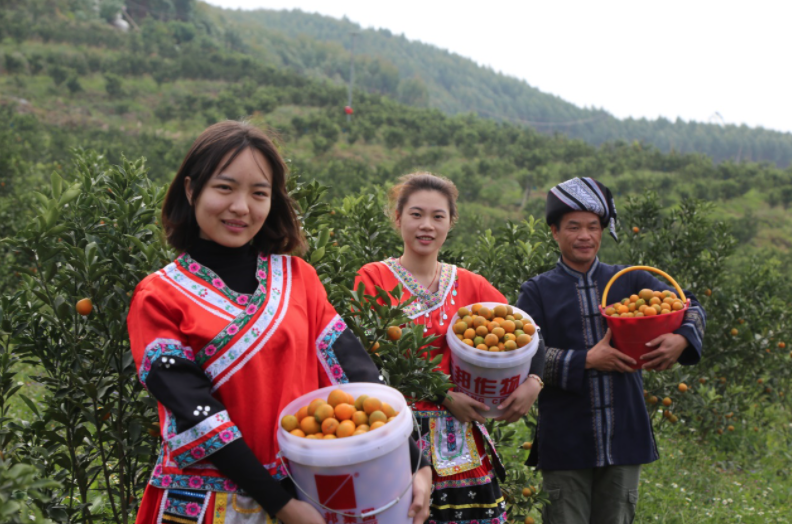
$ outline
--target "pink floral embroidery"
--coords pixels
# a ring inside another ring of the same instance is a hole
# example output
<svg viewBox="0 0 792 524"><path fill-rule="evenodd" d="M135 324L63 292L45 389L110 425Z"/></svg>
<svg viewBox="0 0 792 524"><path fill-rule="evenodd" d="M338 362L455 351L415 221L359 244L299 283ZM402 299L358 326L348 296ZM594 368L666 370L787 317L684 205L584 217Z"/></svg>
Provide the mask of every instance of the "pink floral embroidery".
<svg viewBox="0 0 792 524"><path fill-rule="evenodd" d="M190 360L194 360L194 354L191 348L184 348L185 357Z"/></svg>
<svg viewBox="0 0 792 524"><path fill-rule="evenodd" d="M491 520L491 524L501 524L501 522L499 518L495 518Z"/></svg>
<svg viewBox="0 0 792 524"><path fill-rule="evenodd" d="M328 346L326 341L324 340L323 340L318 343L318 348L321 350L323 350L327 348Z"/></svg>
<svg viewBox="0 0 792 524"><path fill-rule="evenodd" d="M232 492L236 491L237 487L237 485L232 481L228 479L227 478L224 482L223 486L226 491Z"/></svg>
<svg viewBox="0 0 792 524"><path fill-rule="evenodd" d="M238 326L232 324L232 325L227 328L227 333L232 336L236 334L239 330Z"/></svg>
<svg viewBox="0 0 792 524"><path fill-rule="evenodd" d="M237 297L236 302L241 305L244 305L248 303L248 297L245 295L241 295Z"/></svg>
<svg viewBox="0 0 792 524"><path fill-rule="evenodd" d="M208 356L212 356L216 353L217 349L215 346L210 344L205 348L204 353Z"/></svg>
<svg viewBox="0 0 792 524"><path fill-rule="evenodd" d="M163 469L161 464L157 464L159 465L156 465L153 471L153 476L160 476L162 473Z"/></svg>
<svg viewBox="0 0 792 524"><path fill-rule="evenodd" d="M166 488L170 486L172 482L172 478L170 475L166 475L161 478L161 487Z"/></svg>
<svg viewBox="0 0 792 524"><path fill-rule="evenodd" d="M340 365L335 365L330 368L334 378L340 378L343 376L344 372Z"/></svg>
<svg viewBox="0 0 792 524"><path fill-rule="evenodd" d="M205 455L205 450L201 447L196 447L191 450L191 455L195 458L199 460L203 458Z"/></svg>
<svg viewBox="0 0 792 524"><path fill-rule="evenodd" d="M193 476L189 479L188 483L190 487L194 488L198 488L202 486L203 485L203 481L201 477L197 476Z"/></svg>
<svg viewBox="0 0 792 524"><path fill-rule="evenodd" d="M224 430L219 435L222 442L226 443L232 440L233 438L233 433L229 430Z"/></svg>
<svg viewBox="0 0 792 524"><path fill-rule="evenodd" d="M212 283L216 288L221 289L225 286L222 280L218 278L212 280Z"/></svg>
<svg viewBox="0 0 792 524"><path fill-rule="evenodd" d="M143 369L146 371L150 371L151 369L151 362L149 358L146 358L143 364Z"/></svg>
<svg viewBox="0 0 792 524"><path fill-rule="evenodd" d="M260 269L257 273L259 279L263 280L267 278L267 274L265 271L261 270Z"/></svg>
<svg viewBox="0 0 792 524"><path fill-rule="evenodd" d="M342 331L344 330L346 326L344 322L342 321L338 321L333 327L334 330L337 331Z"/></svg>
<svg viewBox="0 0 792 524"><path fill-rule="evenodd" d="M257 306L254 304L252 304L247 307L246 311L245 311L247 315L254 315L257 310Z"/></svg>
<svg viewBox="0 0 792 524"><path fill-rule="evenodd" d="M197 503L193 502L192 503L188 503L185 508L186 513L190 516L195 516L199 514L201 508L200 507Z"/></svg>
<svg viewBox="0 0 792 524"><path fill-rule="evenodd" d="M193 273L195 273L199 271L201 267L199 264L195 263L191 263L189 266L189 271Z"/></svg>

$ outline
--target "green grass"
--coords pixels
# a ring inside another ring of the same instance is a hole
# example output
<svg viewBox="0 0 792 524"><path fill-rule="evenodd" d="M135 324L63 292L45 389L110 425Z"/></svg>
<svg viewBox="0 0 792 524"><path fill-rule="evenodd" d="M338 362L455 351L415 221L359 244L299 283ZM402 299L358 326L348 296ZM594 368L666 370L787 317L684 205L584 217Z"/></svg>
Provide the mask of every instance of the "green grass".
<svg viewBox="0 0 792 524"><path fill-rule="evenodd" d="M707 441L697 438L695 432L684 429L684 424L673 426L665 425L656 431L656 439L660 452L660 460L642 467L636 524L688 524L704 522L721 523L747 523L756 524L792 522L792 480L789 470L790 459L788 449L792 434L789 411L780 406L773 405L755 414L761 431L754 431L754 422L739 424L735 432L722 435L712 434ZM520 423L517 441L528 440L528 430ZM539 523L543 521L536 510L530 514Z"/></svg>

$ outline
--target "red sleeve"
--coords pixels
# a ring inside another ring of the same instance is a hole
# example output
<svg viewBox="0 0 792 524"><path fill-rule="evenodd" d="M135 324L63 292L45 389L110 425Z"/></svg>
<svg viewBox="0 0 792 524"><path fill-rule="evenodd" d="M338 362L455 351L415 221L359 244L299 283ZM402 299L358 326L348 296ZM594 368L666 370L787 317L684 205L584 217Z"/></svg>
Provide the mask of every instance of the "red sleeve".
<svg viewBox="0 0 792 524"><path fill-rule="evenodd" d="M508 301L505 296L483 277L479 275L471 273L477 281L478 293L478 301L483 302L495 302L504 304L508 304Z"/></svg>
<svg viewBox="0 0 792 524"><path fill-rule="evenodd" d="M176 434L167 436L164 441L174 462L182 469L202 460L242 437L240 431L230 418L223 404L211 394L212 382L195 359L194 349L189 347L179 327L184 312L168 301L169 294L157 287L153 277L148 277L137 287L131 303L127 321L132 352L138 372L139 379L157 401L171 412L176 422Z"/></svg>
<svg viewBox="0 0 792 524"><path fill-rule="evenodd" d="M375 292L375 288L376 284L370 270L369 265L367 265L360 268L357 273L354 281L353 290L357 290L358 286L362 283L364 287L364 293L372 296Z"/></svg>

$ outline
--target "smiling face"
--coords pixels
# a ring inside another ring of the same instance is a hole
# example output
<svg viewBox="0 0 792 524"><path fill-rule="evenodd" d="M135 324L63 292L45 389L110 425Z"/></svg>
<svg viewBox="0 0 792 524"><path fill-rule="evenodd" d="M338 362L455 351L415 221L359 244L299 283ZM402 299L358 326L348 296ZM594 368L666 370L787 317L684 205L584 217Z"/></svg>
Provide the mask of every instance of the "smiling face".
<svg viewBox="0 0 792 524"><path fill-rule="evenodd" d="M192 204L200 231L200 238L211 240L225 247L240 247L250 242L261 229L269 214L271 208L272 184L272 169L268 161L257 149L247 148L239 153L233 161L223 169L219 168L206 183L197 198L193 200L190 177L185 177L185 189L188 199ZM218 165L225 165L232 153L228 153Z"/></svg>
<svg viewBox="0 0 792 524"><path fill-rule="evenodd" d="M419 256L437 255L446 239L451 226L448 198L438 191L420 190L410 195L396 219L396 225L399 230L404 241L405 252L410 251Z"/></svg>
<svg viewBox="0 0 792 524"><path fill-rule="evenodd" d="M585 273L590 268L596 257L600 247L603 231L599 216L590 212L576 211L565 214L562 218L559 226L551 225L551 231L560 248L563 261L569 266L578 271Z"/></svg>

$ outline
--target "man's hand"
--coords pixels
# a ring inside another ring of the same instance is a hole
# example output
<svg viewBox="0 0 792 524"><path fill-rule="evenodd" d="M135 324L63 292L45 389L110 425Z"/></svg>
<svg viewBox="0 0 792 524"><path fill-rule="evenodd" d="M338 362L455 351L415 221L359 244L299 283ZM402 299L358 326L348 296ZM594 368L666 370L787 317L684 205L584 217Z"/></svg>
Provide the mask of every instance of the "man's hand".
<svg viewBox="0 0 792 524"><path fill-rule="evenodd" d="M277 519L285 524L326 524L324 519L318 511L310 504L296 499L291 499L276 515Z"/></svg>
<svg viewBox="0 0 792 524"><path fill-rule="evenodd" d="M617 371L625 373L631 373L635 371L628 364L635 365L636 361L632 358L614 348L610 344L612 330L608 329L602 340L601 340L587 352L585 367L587 369L595 369L599 371Z"/></svg>
<svg viewBox="0 0 792 524"><path fill-rule="evenodd" d="M525 381L502 403L498 407L503 414L494 419L497 421L505 421L512 423L517 421L528 412L540 393L541 389L538 381L529 378Z"/></svg>
<svg viewBox="0 0 792 524"><path fill-rule="evenodd" d="M408 517L413 518L413 524L423 524L429 516L430 510L430 497L432 490L432 472L431 467L426 466L418 470L413 482L413 491L412 489L413 500L408 512Z"/></svg>
<svg viewBox="0 0 792 524"><path fill-rule="evenodd" d="M457 420L464 423L475 422L485 423L485 420L477 410L485 411L489 411L489 406L475 400L463 393L459 392L449 391L442 405L446 407Z"/></svg>
<svg viewBox="0 0 792 524"><path fill-rule="evenodd" d="M646 344L649 347L658 347L653 351L647 353L639 358L643 361L642 369L649 370L662 371L668 369L676 362L683 351L689 344L686 338L681 335L671 333L667 333L659 336Z"/></svg>

